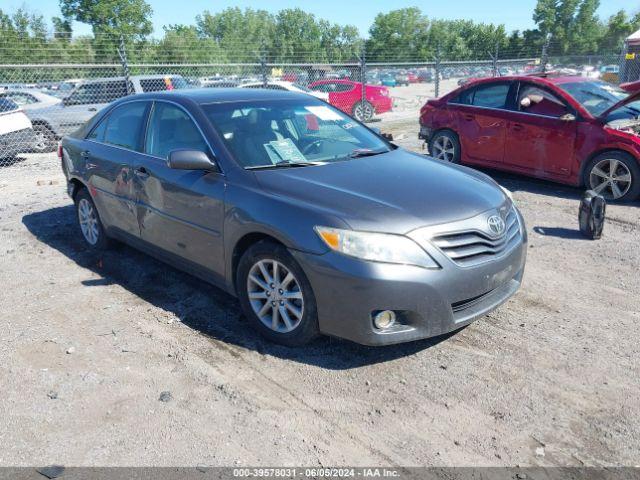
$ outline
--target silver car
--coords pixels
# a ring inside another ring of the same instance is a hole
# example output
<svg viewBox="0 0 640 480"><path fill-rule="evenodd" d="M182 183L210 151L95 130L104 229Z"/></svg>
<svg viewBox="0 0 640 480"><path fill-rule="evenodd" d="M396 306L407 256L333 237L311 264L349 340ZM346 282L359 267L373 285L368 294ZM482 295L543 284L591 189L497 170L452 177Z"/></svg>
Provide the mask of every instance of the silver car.
<svg viewBox="0 0 640 480"><path fill-rule="evenodd" d="M129 86L124 77L99 78L86 80L74 80L75 86L71 92L58 103L28 109L28 115L32 122L36 133L35 149L39 152L45 152L54 151L60 138L77 130L99 111L110 103L116 100L132 94L188 88L185 79L179 75L143 75L129 77Z"/></svg>
<svg viewBox="0 0 640 480"><path fill-rule="evenodd" d="M403 150L347 115L316 98L292 92L254 89L208 89L138 95L112 103L78 132L63 139L62 165L75 206L81 235L89 249L106 249L110 239L119 239L190 272L238 297L248 319L267 339L289 345L302 345L322 333L372 345L392 344L434 336L457 330L496 308L514 294L521 284L525 265L527 237L524 222L509 194L484 174Z"/></svg>

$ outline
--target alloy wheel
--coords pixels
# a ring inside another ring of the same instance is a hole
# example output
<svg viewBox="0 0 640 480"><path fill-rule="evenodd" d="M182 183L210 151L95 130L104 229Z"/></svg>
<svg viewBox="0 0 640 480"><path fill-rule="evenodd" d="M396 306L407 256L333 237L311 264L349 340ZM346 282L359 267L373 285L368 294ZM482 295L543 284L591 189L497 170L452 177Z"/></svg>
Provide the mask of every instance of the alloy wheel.
<svg viewBox="0 0 640 480"><path fill-rule="evenodd" d="M78 203L78 217L82 233L86 241L91 245L96 245L99 239L99 234L98 217L92 204L87 199L83 198Z"/></svg>
<svg viewBox="0 0 640 480"><path fill-rule="evenodd" d="M446 136L440 135L433 143L433 149L432 156L439 160L443 160L447 162L452 162L455 157L455 147L451 139Z"/></svg>
<svg viewBox="0 0 640 480"><path fill-rule="evenodd" d="M254 264L250 270L247 279L247 287L248 299L255 314L266 327L278 333L287 333L296 329L302 320L304 313L304 301L303 294L298 281L293 273L281 263L272 259L264 259Z"/></svg>
<svg viewBox="0 0 640 480"><path fill-rule="evenodd" d="M617 159L603 159L594 166L590 173L590 186L592 190L606 198L616 200L627 194L632 185L632 176L630 170L624 163Z"/></svg>
<svg viewBox="0 0 640 480"><path fill-rule="evenodd" d="M371 105L367 103L364 104L360 103L355 107L354 114L355 118L360 121L365 121L370 120L373 116L373 110Z"/></svg>

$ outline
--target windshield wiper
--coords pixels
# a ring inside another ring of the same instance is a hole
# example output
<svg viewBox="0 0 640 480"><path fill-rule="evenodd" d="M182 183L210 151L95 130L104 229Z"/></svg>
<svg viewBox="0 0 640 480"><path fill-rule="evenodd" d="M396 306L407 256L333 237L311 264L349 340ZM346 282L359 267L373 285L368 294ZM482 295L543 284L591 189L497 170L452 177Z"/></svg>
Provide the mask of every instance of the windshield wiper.
<svg viewBox="0 0 640 480"><path fill-rule="evenodd" d="M244 168L248 170L272 169L285 168L299 167L314 166L323 165L327 162L315 162L311 161L305 162L298 161L290 162L286 161L282 161L274 164L261 165L257 166L249 166Z"/></svg>
<svg viewBox="0 0 640 480"><path fill-rule="evenodd" d="M373 156L385 153L387 153L387 151L383 150L378 150L378 151L367 149L354 149L348 156L351 158L359 158Z"/></svg>

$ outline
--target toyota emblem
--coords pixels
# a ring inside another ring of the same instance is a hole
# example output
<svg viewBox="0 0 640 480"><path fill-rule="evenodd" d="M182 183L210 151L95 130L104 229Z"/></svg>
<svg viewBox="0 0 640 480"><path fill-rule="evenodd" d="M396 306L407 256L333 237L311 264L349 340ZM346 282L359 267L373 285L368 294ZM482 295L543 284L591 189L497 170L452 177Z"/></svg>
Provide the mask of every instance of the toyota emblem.
<svg viewBox="0 0 640 480"><path fill-rule="evenodd" d="M495 235L498 236L503 234L506 226L504 220L500 216L496 215L491 215L487 220L490 232Z"/></svg>

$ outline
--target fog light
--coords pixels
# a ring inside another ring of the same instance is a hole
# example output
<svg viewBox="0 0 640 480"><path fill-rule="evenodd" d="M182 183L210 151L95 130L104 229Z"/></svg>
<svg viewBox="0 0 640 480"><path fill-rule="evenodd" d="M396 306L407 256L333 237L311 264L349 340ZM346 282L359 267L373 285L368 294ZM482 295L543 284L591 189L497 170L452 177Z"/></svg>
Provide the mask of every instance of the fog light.
<svg viewBox="0 0 640 480"><path fill-rule="evenodd" d="M382 330L387 329L394 325L396 321L396 314L392 311L386 310L375 314L373 321L375 328Z"/></svg>

